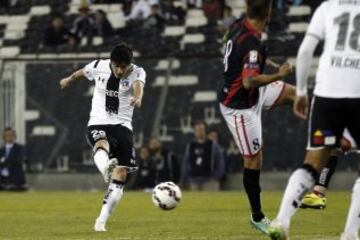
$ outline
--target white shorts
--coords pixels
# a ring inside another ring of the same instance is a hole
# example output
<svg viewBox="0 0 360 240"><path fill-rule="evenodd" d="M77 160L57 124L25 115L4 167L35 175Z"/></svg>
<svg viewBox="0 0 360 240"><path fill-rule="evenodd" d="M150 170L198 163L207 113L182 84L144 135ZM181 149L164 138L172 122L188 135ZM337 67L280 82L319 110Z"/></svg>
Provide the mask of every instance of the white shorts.
<svg viewBox="0 0 360 240"><path fill-rule="evenodd" d="M252 107L248 109L235 109L229 108L220 103L220 110L232 134L239 149L241 154L246 157L251 157L256 155L262 148L263 139L262 138L262 130L261 113L263 109L271 109L275 104L278 100L282 94L285 88L285 83L281 81L277 81L272 83L265 86L259 88L259 99L257 104Z"/></svg>

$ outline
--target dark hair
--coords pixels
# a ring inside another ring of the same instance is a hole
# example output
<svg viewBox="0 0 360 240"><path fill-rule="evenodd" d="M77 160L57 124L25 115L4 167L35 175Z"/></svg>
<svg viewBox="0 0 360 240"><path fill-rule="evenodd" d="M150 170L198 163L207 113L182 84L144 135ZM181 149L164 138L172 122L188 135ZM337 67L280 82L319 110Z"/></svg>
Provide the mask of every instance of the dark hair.
<svg viewBox="0 0 360 240"><path fill-rule="evenodd" d="M232 7L231 7L228 5L227 4L224 8L224 10L227 10L232 12Z"/></svg>
<svg viewBox="0 0 360 240"><path fill-rule="evenodd" d="M207 125L205 121L201 120L197 120L196 122L195 120L194 127L200 125L204 125L205 129L207 129Z"/></svg>
<svg viewBox="0 0 360 240"><path fill-rule="evenodd" d="M246 0L247 8L246 14L248 18L253 19L264 19L268 16L270 7L271 7L272 0Z"/></svg>
<svg viewBox="0 0 360 240"><path fill-rule="evenodd" d="M11 127L5 127L4 132L9 131L13 131L15 130Z"/></svg>
<svg viewBox="0 0 360 240"><path fill-rule="evenodd" d="M3 133L11 131L12 132L16 134L15 130L11 127L5 127L3 131Z"/></svg>
<svg viewBox="0 0 360 240"><path fill-rule="evenodd" d="M110 55L110 59L112 62L119 63L124 63L128 65L130 65L132 61L133 57L133 52L130 46L125 43L120 43L113 48Z"/></svg>

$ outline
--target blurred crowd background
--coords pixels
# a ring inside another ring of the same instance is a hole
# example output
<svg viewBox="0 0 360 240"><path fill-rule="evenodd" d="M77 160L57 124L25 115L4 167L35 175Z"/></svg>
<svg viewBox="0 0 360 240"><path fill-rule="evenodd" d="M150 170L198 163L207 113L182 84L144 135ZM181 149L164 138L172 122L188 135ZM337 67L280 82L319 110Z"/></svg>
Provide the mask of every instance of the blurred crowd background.
<svg viewBox="0 0 360 240"><path fill-rule="evenodd" d="M134 122L135 145L140 169L129 181L132 188L149 189L157 183L169 179L193 189L224 189L228 177L242 172L242 161L236 146L220 115L216 98L218 86L222 79L222 55L223 37L231 23L245 13L245 0L94 0L90 1L74 0L0 0L0 127L4 130L3 149L0 153L0 166L3 188L26 189L26 181L14 181L27 173L96 173L92 160L92 152L85 139L86 128L89 112L93 87L91 83L85 80L62 92L57 84L60 79L94 59L107 58L112 47L123 40L134 47L135 62L147 71L147 80L142 108L135 111ZM306 123L294 117L290 106L264 112L264 171L290 171L300 164L303 158L306 139ZM268 47L270 58L279 63L286 61L295 63L295 57L313 12L322 0L274 0L271 23L263 34L263 38ZM13 140L9 142L5 136L8 131L16 131L17 141L26 147L21 148L21 154L12 161L7 149L13 149ZM339 169L349 171L357 170L356 161L339 161ZM197 146L200 142L209 153L206 159L196 158ZM316 57L310 79L313 81L317 59ZM296 76L292 75L286 81L294 84ZM316 52L317 57L321 53L321 45ZM189 177L197 181L188 182Z"/></svg>

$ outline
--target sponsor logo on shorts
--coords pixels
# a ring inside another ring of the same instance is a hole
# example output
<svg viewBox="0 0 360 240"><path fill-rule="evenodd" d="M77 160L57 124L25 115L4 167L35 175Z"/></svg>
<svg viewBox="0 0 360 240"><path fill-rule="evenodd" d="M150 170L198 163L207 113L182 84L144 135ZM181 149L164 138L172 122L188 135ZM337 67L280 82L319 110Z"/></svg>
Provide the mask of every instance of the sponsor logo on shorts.
<svg viewBox="0 0 360 240"><path fill-rule="evenodd" d="M314 132L313 137L313 143L316 145L323 145L324 143L324 136L321 130L318 130Z"/></svg>

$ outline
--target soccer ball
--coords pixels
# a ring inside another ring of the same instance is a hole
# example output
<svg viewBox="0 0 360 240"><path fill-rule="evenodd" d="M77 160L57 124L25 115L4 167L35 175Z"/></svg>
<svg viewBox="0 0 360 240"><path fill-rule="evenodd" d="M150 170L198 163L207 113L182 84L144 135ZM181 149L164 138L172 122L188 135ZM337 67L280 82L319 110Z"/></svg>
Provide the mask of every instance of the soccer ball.
<svg viewBox="0 0 360 240"><path fill-rule="evenodd" d="M177 206L181 199L182 194L180 189L175 183L171 182L164 182L155 186L152 193L152 200L155 205L156 206L163 210L171 210L175 208Z"/></svg>

